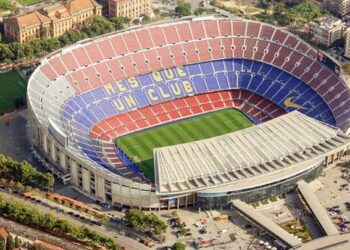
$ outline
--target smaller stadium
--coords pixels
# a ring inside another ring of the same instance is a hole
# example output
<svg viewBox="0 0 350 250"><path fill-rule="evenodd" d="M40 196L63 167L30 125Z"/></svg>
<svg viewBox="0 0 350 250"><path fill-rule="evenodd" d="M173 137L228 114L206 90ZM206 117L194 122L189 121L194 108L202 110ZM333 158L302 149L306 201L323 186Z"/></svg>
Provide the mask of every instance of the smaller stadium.
<svg viewBox="0 0 350 250"><path fill-rule="evenodd" d="M181 18L176 22L163 23L153 26L141 26L84 41L59 50L44 58L29 80L27 99L33 144L39 155L54 166L58 176L65 184L70 183L83 193L96 200L118 207L134 207L153 210L195 206L207 208L228 206L233 199L252 202L293 190L299 180L310 181L318 177L324 168L342 158L350 143L348 132L350 121L350 91L333 62L324 54L285 30L268 24L250 20L207 17Z"/></svg>

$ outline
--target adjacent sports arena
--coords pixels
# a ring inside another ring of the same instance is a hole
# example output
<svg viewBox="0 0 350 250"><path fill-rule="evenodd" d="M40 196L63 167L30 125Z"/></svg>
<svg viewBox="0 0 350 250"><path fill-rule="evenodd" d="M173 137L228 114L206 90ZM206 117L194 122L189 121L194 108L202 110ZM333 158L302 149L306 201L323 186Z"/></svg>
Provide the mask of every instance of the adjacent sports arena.
<svg viewBox="0 0 350 250"><path fill-rule="evenodd" d="M152 26L136 28L85 41L60 50L45 58L30 78L28 88L28 107L31 126L31 136L37 151L60 172L59 177L94 199L114 205L148 209L175 208L193 205L201 207L224 207L233 199L251 202L294 189L297 181L303 179L308 181L317 177L325 166L341 158L350 143L350 137L345 133L349 126L350 91L339 75L339 68L326 56L287 31L264 23L239 19L235 20L204 17Z"/></svg>

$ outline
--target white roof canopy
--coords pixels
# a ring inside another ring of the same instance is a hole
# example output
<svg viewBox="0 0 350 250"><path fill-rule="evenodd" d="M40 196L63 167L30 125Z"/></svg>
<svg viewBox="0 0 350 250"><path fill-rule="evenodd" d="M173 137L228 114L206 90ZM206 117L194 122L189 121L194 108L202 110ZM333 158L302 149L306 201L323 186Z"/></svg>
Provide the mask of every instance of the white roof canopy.
<svg viewBox="0 0 350 250"><path fill-rule="evenodd" d="M337 128L322 123L299 112L295 111L262 124L235 132L212 138L178 145L154 149L154 158L156 177L156 189L158 193L167 194L181 193L215 187L231 183L240 180L277 171L313 159L324 156L329 152L350 143L350 137Z"/></svg>

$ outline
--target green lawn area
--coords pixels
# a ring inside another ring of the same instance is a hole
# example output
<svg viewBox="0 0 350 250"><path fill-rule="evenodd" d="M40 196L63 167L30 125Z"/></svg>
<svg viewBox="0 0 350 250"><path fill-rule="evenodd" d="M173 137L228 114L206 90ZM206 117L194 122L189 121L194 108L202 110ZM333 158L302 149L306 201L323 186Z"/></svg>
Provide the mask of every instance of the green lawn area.
<svg viewBox="0 0 350 250"><path fill-rule="evenodd" d="M45 1L43 0L16 0L18 3L24 6L27 6L39 3Z"/></svg>
<svg viewBox="0 0 350 250"><path fill-rule="evenodd" d="M14 9L15 7L13 3L12 4L10 0L0 0L0 12Z"/></svg>
<svg viewBox="0 0 350 250"><path fill-rule="evenodd" d="M284 229L289 233L293 234L302 239L303 242L306 242L312 240L312 238L310 232L307 227L306 224L301 221L293 220L279 224Z"/></svg>
<svg viewBox="0 0 350 250"><path fill-rule="evenodd" d="M179 144L213 137L236 131L252 126L253 124L246 116L239 111L234 109L227 109L202 115L157 127L145 130L120 137L116 139L117 146L135 162L143 171L146 177L154 181L153 150L155 148Z"/></svg>
<svg viewBox="0 0 350 250"><path fill-rule="evenodd" d="M25 98L27 85L25 80L20 77L15 71L11 71L4 73L0 73L0 113L2 113L10 110L15 108L15 103L20 99L24 100Z"/></svg>

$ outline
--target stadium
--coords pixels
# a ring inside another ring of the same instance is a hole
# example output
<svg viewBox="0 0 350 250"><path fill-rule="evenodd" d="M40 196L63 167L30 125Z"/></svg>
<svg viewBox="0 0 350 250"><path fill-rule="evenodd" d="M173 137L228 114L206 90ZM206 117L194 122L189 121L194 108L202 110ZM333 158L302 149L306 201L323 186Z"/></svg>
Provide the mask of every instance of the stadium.
<svg viewBox="0 0 350 250"><path fill-rule="evenodd" d="M294 35L280 28L250 20L202 17L182 19L176 22L164 23L155 26L139 27L80 42L55 52L44 59L29 80L27 97L32 141L37 152L47 161L54 165L59 177L85 194L99 201L117 206L136 207L146 209L174 208L191 206L208 207L225 207L235 198L250 202L290 191L301 178L308 181L315 179L327 165L341 158L349 145L350 139L346 132L349 126L350 93L345 83L339 76L339 68L326 55L318 51Z"/></svg>

